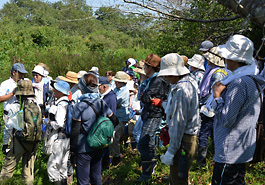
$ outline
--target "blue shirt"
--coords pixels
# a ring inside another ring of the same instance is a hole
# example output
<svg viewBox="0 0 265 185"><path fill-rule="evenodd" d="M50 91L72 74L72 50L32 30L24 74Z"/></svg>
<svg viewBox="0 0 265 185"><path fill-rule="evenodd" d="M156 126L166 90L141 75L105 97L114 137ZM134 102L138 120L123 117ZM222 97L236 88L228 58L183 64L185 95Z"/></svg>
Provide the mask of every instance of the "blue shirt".
<svg viewBox="0 0 265 185"><path fill-rule="evenodd" d="M116 115L117 99L117 98L114 92L111 90L110 92L103 97L103 99L110 108L115 115Z"/></svg>
<svg viewBox="0 0 265 185"><path fill-rule="evenodd" d="M129 115L130 113L128 108L129 106L129 100L130 96L129 91L126 85L124 85L118 89L117 86L114 90L115 95L116 93L117 99L117 104L116 115L120 122L121 121L125 121L125 122L129 120Z"/></svg>
<svg viewBox="0 0 265 185"><path fill-rule="evenodd" d="M108 106L104 101L99 98L93 98L95 99L87 98L83 98L81 101L74 106L73 117L73 118L77 120L81 120L83 128L88 134L93 125L96 121L96 115L91 107L86 103L83 101L88 101L93 104L93 105L97 112L100 112L101 110L101 100L103 103L103 109L102 107L103 112L103 116L109 116L113 113L112 112ZM89 146L86 140L87 136L82 133L80 133L78 139L78 153L86 153L95 150L94 148L89 147Z"/></svg>

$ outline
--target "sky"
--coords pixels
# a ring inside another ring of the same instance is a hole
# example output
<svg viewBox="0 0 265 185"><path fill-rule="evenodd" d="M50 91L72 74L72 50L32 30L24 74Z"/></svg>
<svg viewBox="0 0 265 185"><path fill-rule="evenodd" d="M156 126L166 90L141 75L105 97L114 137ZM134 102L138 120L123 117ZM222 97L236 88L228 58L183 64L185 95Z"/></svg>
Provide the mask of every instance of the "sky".
<svg viewBox="0 0 265 185"><path fill-rule="evenodd" d="M89 5L93 7L94 8L98 8L102 6L102 5L107 6L114 5L119 2L121 2L121 0L86 0L87 5ZM0 9L2 9L4 4L7 2L10 2L10 0L0 0ZM44 0L44 2L51 2L53 3L59 0Z"/></svg>

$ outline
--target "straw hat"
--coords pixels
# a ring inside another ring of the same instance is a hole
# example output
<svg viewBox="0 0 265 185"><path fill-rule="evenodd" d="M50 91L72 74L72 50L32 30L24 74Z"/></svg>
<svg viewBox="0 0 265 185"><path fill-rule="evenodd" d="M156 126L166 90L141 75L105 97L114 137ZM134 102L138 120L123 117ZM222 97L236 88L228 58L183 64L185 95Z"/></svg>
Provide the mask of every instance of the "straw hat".
<svg viewBox="0 0 265 185"><path fill-rule="evenodd" d="M217 66L221 67L225 67L224 59L217 50L217 47L213 47L213 48L208 51L208 52L203 54L204 57L210 62L216 65Z"/></svg>
<svg viewBox="0 0 265 185"><path fill-rule="evenodd" d="M139 63L137 67L133 69L133 71L138 73L141 74L146 75L145 71L144 70L144 63L141 59L141 61L139 61Z"/></svg>
<svg viewBox="0 0 265 185"><path fill-rule="evenodd" d="M129 75L122 71L118 71L113 78L114 81L127 83L129 81L130 77Z"/></svg>
<svg viewBox="0 0 265 185"><path fill-rule="evenodd" d="M248 38L242 35L234 35L227 41L225 45L219 45L217 49L220 54L225 58L231 60L247 63L245 64L252 64L255 60L253 56L254 48L253 42Z"/></svg>
<svg viewBox="0 0 265 185"><path fill-rule="evenodd" d="M184 75L190 73L190 72L186 66L185 68L184 62L182 58L179 54L175 53L171 53L166 55L161 59L161 66L160 70L158 74L158 76L179 76Z"/></svg>
<svg viewBox="0 0 265 185"><path fill-rule="evenodd" d="M204 57L198 54L195 54L192 58L188 60L188 63L189 65L202 70L205 71L204 63L205 61Z"/></svg>
<svg viewBox="0 0 265 185"><path fill-rule="evenodd" d="M155 67L159 68L160 66L161 58L157 55L153 54L149 54L146 58L147 59L143 60L143 62L153 67Z"/></svg>
<svg viewBox="0 0 265 185"><path fill-rule="evenodd" d="M17 84L16 90L17 88L15 95L28 95L26 96L32 95L30 96L35 95L33 89L32 82L29 80L20 80Z"/></svg>
<svg viewBox="0 0 265 185"><path fill-rule="evenodd" d="M70 71L68 71L65 76L66 77L61 76L57 76L60 77L58 78L64 81L77 84L78 82L77 73Z"/></svg>

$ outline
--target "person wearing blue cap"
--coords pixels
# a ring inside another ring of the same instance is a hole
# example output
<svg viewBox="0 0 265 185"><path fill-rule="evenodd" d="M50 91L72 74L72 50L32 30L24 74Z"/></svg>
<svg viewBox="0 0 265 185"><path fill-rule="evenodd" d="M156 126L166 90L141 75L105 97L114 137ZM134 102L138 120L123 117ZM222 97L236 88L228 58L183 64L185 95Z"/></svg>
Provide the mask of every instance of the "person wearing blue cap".
<svg viewBox="0 0 265 185"><path fill-rule="evenodd" d="M23 78L24 74L28 73L25 69L24 65L20 63L16 63L12 66L11 73L11 77L7 80L1 83L0 88L0 103L3 102L4 102L4 112L3 119L5 124L7 120L7 115L11 105L16 99L14 95L15 93L14 89L17 87L17 82L21 80Z"/></svg>
<svg viewBox="0 0 265 185"><path fill-rule="evenodd" d="M57 135L52 147L52 152L49 157L47 165L47 169L48 175L50 181L56 184L67 184L67 163L70 151L70 138L67 137L65 131L65 120L66 118L68 101L69 101L68 97L70 89L70 85L64 81L59 81L53 84L54 92L54 97L57 99L54 105L50 108L49 113L55 114L48 119L44 119L45 124L48 125L46 129L55 130ZM55 109L56 111L51 112Z"/></svg>

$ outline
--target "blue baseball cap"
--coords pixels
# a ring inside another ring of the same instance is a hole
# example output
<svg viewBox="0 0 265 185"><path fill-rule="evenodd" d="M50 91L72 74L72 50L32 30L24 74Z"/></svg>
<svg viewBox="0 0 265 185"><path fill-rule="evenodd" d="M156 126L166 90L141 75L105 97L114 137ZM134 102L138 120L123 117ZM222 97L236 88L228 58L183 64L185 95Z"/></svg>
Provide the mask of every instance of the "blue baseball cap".
<svg viewBox="0 0 265 185"><path fill-rule="evenodd" d="M109 84L109 82L106 77L101 76L97 79L99 79L99 85L102 85Z"/></svg>
<svg viewBox="0 0 265 185"><path fill-rule="evenodd" d="M24 65L20 63L17 63L13 64L11 72L12 71L17 71L21 73L28 73L25 69Z"/></svg>
<svg viewBox="0 0 265 185"><path fill-rule="evenodd" d="M70 87L70 86L67 82L60 80L62 81L59 81L55 83L54 84L54 88L59 91L66 95L69 95Z"/></svg>

